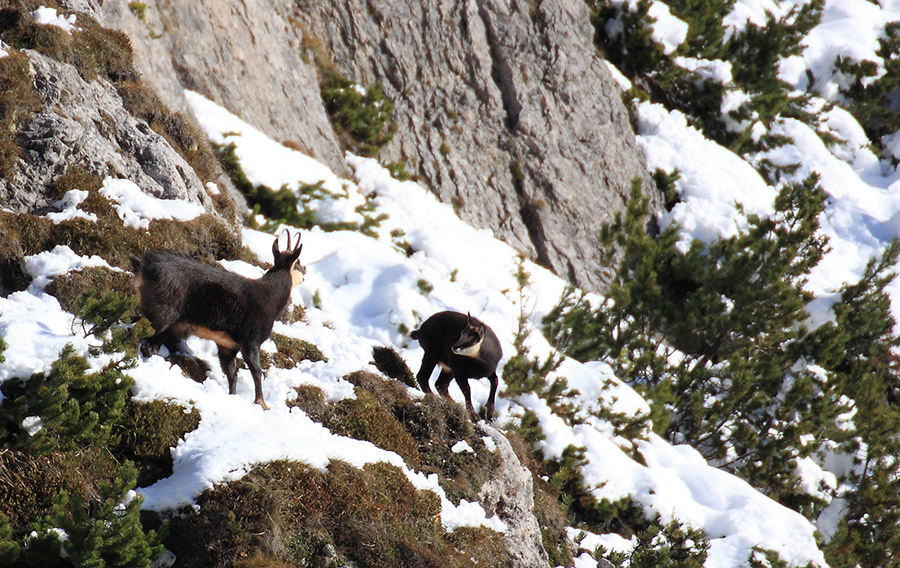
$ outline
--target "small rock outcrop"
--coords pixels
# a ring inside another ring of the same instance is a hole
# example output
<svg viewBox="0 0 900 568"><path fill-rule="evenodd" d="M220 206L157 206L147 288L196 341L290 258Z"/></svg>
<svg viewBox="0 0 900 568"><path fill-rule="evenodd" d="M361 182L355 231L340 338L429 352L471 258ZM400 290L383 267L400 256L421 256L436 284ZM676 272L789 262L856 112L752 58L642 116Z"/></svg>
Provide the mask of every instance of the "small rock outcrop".
<svg viewBox="0 0 900 568"><path fill-rule="evenodd" d="M150 128L145 121L136 118L125 109L115 87L103 79L85 80L74 66L54 60L34 51L26 51L30 62L35 90L42 107L15 134L21 153L13 174L0 179L0 203L15 211L32 211L52 204L58 197L51 194L51 184L73 166L95 175L127 178L152 195L167 199L184 199L204 205L211 213L216 210L203 184L189 164L165 139Z"/></svg>
<svg viewBox="0 0 900 568"><path fill-rule="evenodd" d="M507 526L504 540L513 565L520 568L541 568L549 566L549 558L543 547L541 530L533 511L534 503L534 491L532 474L519 460L507 438L499 431L483 423L478 423L477 432L492 439L500 456L500 464L489 479L479 490L479 500L487 512L496 514Z"/></svg>

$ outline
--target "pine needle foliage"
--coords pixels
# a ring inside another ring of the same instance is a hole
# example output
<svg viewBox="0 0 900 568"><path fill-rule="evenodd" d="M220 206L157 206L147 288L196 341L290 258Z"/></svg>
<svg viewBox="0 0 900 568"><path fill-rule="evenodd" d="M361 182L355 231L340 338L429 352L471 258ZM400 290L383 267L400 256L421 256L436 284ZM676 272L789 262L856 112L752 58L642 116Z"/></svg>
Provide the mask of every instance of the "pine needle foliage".
<svg viewBox="0 0 900 568"><path fill-rule="evenodd" d="M103 455L128 448L121 437L132 379L124 372L135 364L137 341L147 330L146 319L134 324L121 323L134 312L135 298L112 291L102 294L92 291L75 301L77 317L86 333L100 342L93 352L106 354L123 353L98 370L93 370L87 359L77 354L71 344L65 347L47 373L35 373L26 380L10 379L2 384L3 401L0 405L0 443L30 464L46 460L65 462L65 456L94 452ZM23 526L13 527L9 519L0 514L0 566L38 567L55 566L144 568L163 550L154 531L145 531L140 520L140 499L133 494L139 472L130 462L118 463L112 458L113 467L107 482L99 482L89 498L56 485L51 513L32 518L28 537L23 541L14 535L23 533ZM18 512L35 514L39 509Z"/></svg>
<svg viewBox="0 0 900 568"><path fill-rule="evenodd" d="M896 102L896 94L900 84L900 59L896 55L900 50L900 22L888 22L879 41L879 48L876 53L885 63L880 75L878 67L873 61L854 61L839 57L835 64L836 70L842 74L848 86L843 93L849 101L849 110L864 129L869 139L877 146L881 147L884 137L900 130L900 110Z"/></svg>
<svg viewBox="0 0 900 568"><path fill-rule="evenodd" d="M829 373L829 380L837 385L844 397L853 401L851 424L843 426L843 452L854 457L854 467L842 480L846 509L839 527L825 549L831 566L900 567L900 534L896 529L900 520L900 481L897 459L900 449L900 338L894 332L895 325L886 288L896 277L895 267L900 253L900 241L894 240L880 258L870 260L859 282L843 287L839 301L833 308L835 319L816 330L814 347L817 360Z"/></svg>
<svg viewBox="0 0 900 568"><path fill-rule="evenodd" d="M675 0L667 3L673 14L689 25L686 40L669 54L653 37L652 31L655 20L650 14L651 1L615 4L602 0L590 0L597 43L611 61L631 79L638 92L671 110L680 110L708 137L737 152L752 151L779 145L784 140L767 134L760 137L753 136L751 127L758 121L767 126L778 117L794 117L814 125L817 119L807 109L809 97L798 92L778 77L780 59L800 53L802 39L820 20L825 0L815 0L795 6L778 19L770 17L763 27L748 23L744 30L726 29L722 22L733 8L734 0ZM678 57L731 63L731 83L679 64ZM745 99L736 109L724 104L729 91L738 90Z"/></svg>
<svg viewBox="0 0 900 568"><path fill-rule="evenodd" d="M133 381L114 365L97 372L90 372L87 360L76 354L71 345L66 345L48 373L37 373L24 381L12 379L2 385L3 399L0 423L0 438L9 446L26 450L37 455L54 451L71 451L81 447L106 445L110 437L112 426L124 409L126 394Z"/></svg>
<svg viewBox="0 0 900 568"><path fill-rule="evenodd" d="M658 517L655 522L647 526L634 535L635 546L629 553L609 553L601 549L596 552L595 556L608 558L616 567L643 568L703 568L709 548L709 538L703 531L685 526L675 519L666 524Z"/></svg>
<svg viewBox="0 0 900 568"><path fill-rule="evenodd" d="M353 150L365 156L375 156L393 137L393 132L390 128L393 104L386 96L380 82L373 83L366 89L359 88L346 78L334 72L327 73L321 88L322 99L334 125L348 146Z"/></svg>
<svg viewBox="0 0 900 568"><path fill-rule="evenodd" d="M673 443L690 443L714 464L739 475L776 500L814 520L832 498L841 495L843 510L837 529L824 548L831 566L899 566L900 481L896 456L900 454L900 344L886 288L895 280L900 241L894 240L879 258L871 259L859 281L845 285L831 309L834 318L814 329L806 328L811 295L803 289L808 276L827 250L827 242L818 231L818 215L823 211L825 196L813 176L803 182L782 186L771 218L749 216L746 230L706 245L679 243L677 226L652 234L647 231L647 201L635 187L625 211L601 230L602 245L619 251L616 276L604 300L594 306L570 289L544 320L546 333L561 350L580 360L606 360L651 401L654 429ZM838 481L838 487L803 488L796 470L799 459L811 458L821 463L825 454L846 456L854 464ZM760 555L757 564L770 562Z"/></svg>
<svg viewBox="0 0 900 568"><path fill-rule="evenodd" d="M803 353L799 349L808 332L803 325L811 296L802 288L810 271L826 251L826 240L816 232L825 197L814 176L801 183L784 186L776 200L776 213L767 219L749 215L747 229L733 237L710 243L679 244L677 227L671 226L656 235L648 234L648 202L635 185L625 211L600 231L603 246L619 251L617 273L604 301L594 308L570 291L544 321L550 340L570 355L581 360L605 359L613 364L618 376L626 378L651 401L655 430L674 443L690 443L713 462L744 477L769 494L811 515L822 504L798 490L793 461L807 452L799 441L803 435L820 434L822 426L838 410L831 404L834 393L824 392L811 374L792 371Z"/></svg>

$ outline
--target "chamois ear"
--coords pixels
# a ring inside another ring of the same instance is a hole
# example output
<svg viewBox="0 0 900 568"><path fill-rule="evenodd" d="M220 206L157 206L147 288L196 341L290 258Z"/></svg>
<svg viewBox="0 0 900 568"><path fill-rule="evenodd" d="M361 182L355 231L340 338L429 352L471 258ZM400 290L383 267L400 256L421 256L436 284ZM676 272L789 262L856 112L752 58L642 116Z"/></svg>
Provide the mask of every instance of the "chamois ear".
<svg viewBox="0 0 900 568"><path fill-rule="evenodd" d="M276 236L276 238L273 242L272 248L273 258L276 259L278 258L280 252L279 248L279 244L278 242L279 240Z"/></svg>
<svg viewBox="0 0 900 568"><path fill-rule="evenodd" d="M295 262L299 257L302 250L302 244L300 244L297 248L297 249L292 252L290 257L291 261L291 263Z"/></svg>

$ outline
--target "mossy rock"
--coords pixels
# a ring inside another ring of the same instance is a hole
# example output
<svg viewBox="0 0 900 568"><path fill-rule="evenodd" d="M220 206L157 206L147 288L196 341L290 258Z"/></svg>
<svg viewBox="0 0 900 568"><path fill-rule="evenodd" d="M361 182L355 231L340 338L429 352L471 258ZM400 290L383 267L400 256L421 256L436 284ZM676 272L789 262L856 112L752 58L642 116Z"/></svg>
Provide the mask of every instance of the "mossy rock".
<svg viewBox="0 0 900 568"><path fill-rule="evenodd" d="M119 465L113 456L103 449L87 448L77 452L54 452L40 456L34 456L26 452L9 449L0 452L0 510L10 521L13 532L13 537L20 540L32 530L31 524L51 513L54 497L62 490L83 500L88 506L99 504L99 486L115 477Z"/></svg>
<svg viewBox="0 0 900 568"><path fill-rule="evenodd" d="M334 460L324 472L293 462L275 462L258 467L240 480L206 492L197 499L198 508L172 518L166 544L185 565L210 566L240 565L297 566L435 567L471 566L474 557L480 566L509 566L501 534L485 529L460 529L451 533L445 532L439 520L440 500L433 492L417 490L397 467L383 463L370 464L361 469Z"/></svg>
<svg viewBox="0 0 900 568"><path fill-rule="evenodd" d="M323 423L329 407L323 390L315 386L311 385L302 385L295 388L296 398L287 402L288 408L298 408L304 412L314 421Z"/></svg>
<svg viewBox="0 0 900 568"><path fill-rule="evenodd" d="M370 441L379 447L399 454L411 466L416 467L420 465L421 459L418 452L418 443L390 411L371 391L356 388L356 398L343 400L333 405L326 417L324 424L335 433L357 439Z"/></svg>
<svg viewBox="0 0 900 568"><path fill-rule="evenodd" d="M373 373L358 370L344 378L355 385L356 399L345 400L327 406L322 423L335 432L358 439L367 440L382 448L398 453L409 466L424 473L437 473L448 496L454 503L461 499L476 500L481 487L495 469L499 456L488 450L462 405L435 395L429 395L417 401L411 399L406 388L397 381L385 379ZM453 452L451 448L461 439L470 445L474 452Z"/></svg>
<svg viewBox="0 0 900 568"><path fill-rule="evenodd" d="M31 214L0 211L0 233L5 237L0 245L0 257L20 258L53 249L56 245L66 245L79 255L89 256L96 255L106 260L111 266L131 270L130 256L140 256L152 249L172 249L210 264L219 259L239 259L246 255L238 235L221 219L205 214L186 222L160 219L150 221L148 230L140 230L124 226L109 201L93 189L87 189L89 195L80 208L99 217L96 222L77 218L54 224L45 218Z"/></svg>
<svg viewBox="0 0 900 568"><path fill-rule="evenodd" d="M298 364L303 361L320 362L325 362L329 361L317 346L307 341L275 333L271 337L277 348L277 351L272 358L272 362L276 367L286 369L294 368Z"/></svg>
<svg viewBox="0 0 900 568"><path fill-rule="evenodd" d="M176 445L186 434L196 429L200 422L200 413L195 409L186 410L182 405L164 401L136 402L129 399L117 430L116 442L112 444L112 452L118 459L134 461L139 473L137 485L144 487L172 474L173 467L170 449Z"/></svg>

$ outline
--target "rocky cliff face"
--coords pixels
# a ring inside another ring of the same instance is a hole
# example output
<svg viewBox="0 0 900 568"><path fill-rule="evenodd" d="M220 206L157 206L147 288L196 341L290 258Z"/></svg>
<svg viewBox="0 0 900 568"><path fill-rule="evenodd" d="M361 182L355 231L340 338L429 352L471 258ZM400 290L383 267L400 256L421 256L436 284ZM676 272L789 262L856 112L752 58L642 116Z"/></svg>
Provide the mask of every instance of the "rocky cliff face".
<svg viewBox="0 0 900 568"><path fill-rule="evenodd" d="M185 199L202 204L210 211L217 210L203 184L191 166L166 140L127 110L115 88L105 80L85 80L74 66L50 58L30 50L28 56L36 95L40 100L41 110L32 116L16 134L21 153L13 174L0 178L0 201L8 208L19 211L29 211L51 205L57 197L49 189L55 180L73 166L92 174L125 178L133 181L147 193L166 199Z"/></svg>
<svg viewBox="0 0 900 568"><path fill-rule="evenodd" d="M181 88L195 89L279 140L292 141L339 172L346 172L338 142L321 103L314 53L329 60L340 73L364 85L380 80L395 109L396 134L381 155L382 161L404 160L410 172L474 226L488 228L544 265L589 290L603 287L595 235L601 223L622 206L634 176L652 189L616 88L593 44L588 9L581 0L429 0L340 0L335 2L267 0L251 3L202 0L193 3L151 0L141 12L133 11L124 0L93 6L89 0L77 0L82 9L92 9L104 24L124 30L132 40L145 81L153 84L172 108L184 108Z"/></svg>
<svg viewBox="0 0 900 568"><path fill-rule="evenodd" d="M444 202L453 203L460 216L476 226L489 228L548 268L580 285L594 290L601 286L595 237L601 222L621 207L633 176L647 180L623 105L602 59L595 52L587 5L580 0L550 0L541 2L505 0L406 2L349 0L328 3L299 0L294 11L312 35L322 41L338 66L360 82L383 81L387 95L394 101L398 133L388 152L390 159L403 159Z"/></svg>

